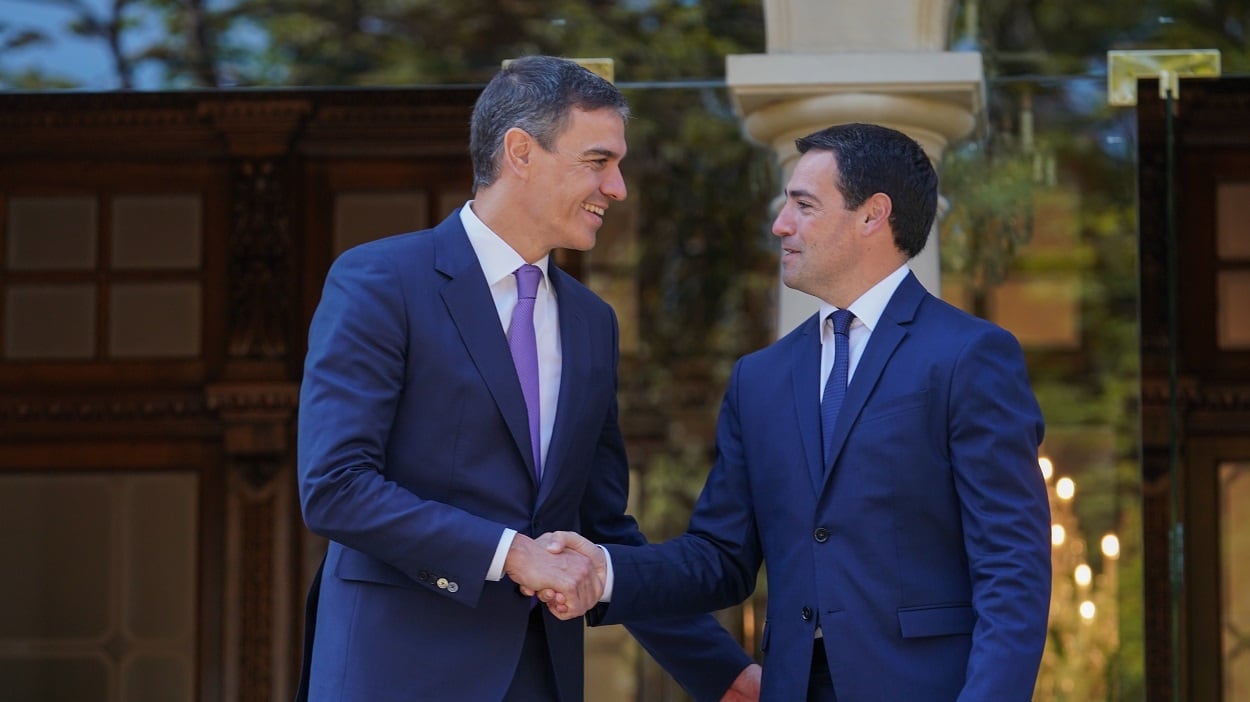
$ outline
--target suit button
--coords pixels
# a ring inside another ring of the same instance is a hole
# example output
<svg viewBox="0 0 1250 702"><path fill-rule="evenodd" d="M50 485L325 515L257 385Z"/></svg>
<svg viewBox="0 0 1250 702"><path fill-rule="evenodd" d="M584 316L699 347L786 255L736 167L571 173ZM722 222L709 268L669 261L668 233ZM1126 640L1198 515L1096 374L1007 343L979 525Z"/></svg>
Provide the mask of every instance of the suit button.
<svg viewBox="0 0 1250 702"><path fill-rule="evenodd" d="M811 621L813 616L813 612L810 607L804 606L801 611L801 618L805 621Z"/></svg>
<svg viewBox="0 0 1250 702"><path fill-rule="evenodd" d="M825 543L829 538L829 531L823 527L818 527L814 532L814 537L817 543Z"/></svg>
<svg viewBox="0 0 1250 702"><path fill-rule="evenodd" d="M437 579L436 585L441 589L447 589L449 584L447 579L441 577Z"/></svg>
<svg viewBox="0 0 1250 702"><path fill-rule="evenodd" d="M426 571L423 570L418 572L418 577L421 582L428 582L430 578L430 574Z"/></svg>
<svg viewBox="0 0 1250 702"><path fill-rule="evenodd" d="M458 583L452 581L447 584L447 589L449 593L456 593L458 590Z"/></svg>

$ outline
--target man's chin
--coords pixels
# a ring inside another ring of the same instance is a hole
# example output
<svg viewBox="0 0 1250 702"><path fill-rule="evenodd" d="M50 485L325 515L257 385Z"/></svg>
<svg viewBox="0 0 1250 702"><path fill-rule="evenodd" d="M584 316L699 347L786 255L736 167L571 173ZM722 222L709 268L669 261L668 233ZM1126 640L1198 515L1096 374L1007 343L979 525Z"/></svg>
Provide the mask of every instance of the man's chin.
<svg viewBox="0 0 1250 702"><path fill-rule="evenodd" d="M594 248L597 242L597 236L593 233L589 235L572 242L568 242L563 248L578 251L588 251Z"/></svg>

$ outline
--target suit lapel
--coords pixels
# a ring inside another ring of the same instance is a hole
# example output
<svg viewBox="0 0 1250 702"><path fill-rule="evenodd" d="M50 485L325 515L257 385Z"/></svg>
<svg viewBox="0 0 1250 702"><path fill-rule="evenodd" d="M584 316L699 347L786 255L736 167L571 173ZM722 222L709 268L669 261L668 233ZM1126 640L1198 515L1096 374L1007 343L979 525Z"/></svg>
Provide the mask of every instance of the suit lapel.
<svg viewBox="0 0 1250 702"><path fill-rule="evenodd" d="M535 475L529 435L527 410L505 334L499 323L494 301L484 275L461 224L457 210L431 234L438 237L435 244L435 268L449 279L441 291L441 296L451 318L475 366L485 382L532 477Z"/></svg>
<svg viewBox="0 0 1250 702"><path fill-rule="evenodd" d="M548 278L557 299L561 342L562 361L560 387L555 420L544 466L543 478L539 488L538 505L547 497L558 480L561 468L566 462L565 457L577 419L582 415L582 407L585 400L585 380L589 371L588 324L580 307L565 284L566 274L552 264L549 268Z"/></svg>
<svg viewBox="0 0 1250 702"><path fill-rule="evenodd" d="M870 337L849 384L835 424L832 436L830 470L826 470L822 479L822 487L826 486L847 439L850 429L860 415L868 398L878 383L890 359L899 345L907 335L907 326L912 322L920 302L927 293L913 273L909 273L891 298Z"/></svg>
<svg viewBox="0 0 1250 702"><path fill-rule="evenodd" d="M802 332L794 338L796 342L792 350L792 382L798 420L798 428L814 490L819 491L826 472L822 457L819 395L816 390L819 384L821 352L818 314L803 323Z"/></svg>

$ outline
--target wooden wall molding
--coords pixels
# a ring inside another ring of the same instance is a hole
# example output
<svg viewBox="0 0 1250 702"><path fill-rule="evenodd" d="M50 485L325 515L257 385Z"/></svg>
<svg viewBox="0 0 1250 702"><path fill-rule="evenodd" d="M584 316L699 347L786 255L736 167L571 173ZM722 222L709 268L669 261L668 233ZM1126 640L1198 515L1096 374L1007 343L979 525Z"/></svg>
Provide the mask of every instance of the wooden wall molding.
<svg viewBox="0 0 1250 702"><path fill-rule="evenodd" d="M200 102L197 106L197 114L206 118L226 139L227 152L233 155L250 156L273 156L286 153L304 122L313 111L313 105L309 99L284 99L277 96L263 101L230 98Z"/></svg>
<svg viewBox="0 0 1250 702"><path fill-rule="evenodd" d="M137 420L203 419L211 416L202 395L185 393L165 394L155 393L138 395L76 396L69 395L7 396L0 399L0 423L117 422Z"/></svg>
<svg viewBox="0 0 1250 702"><path fill-rule="evenodd" d="M1250 384L1203 384L1191 378L1178 380L1177 395L1183 409L1189 411L1198 410L1250 411ZM1144 378L1142 382L1142 401L1144 405L1167 405L1170 394L1168 384L1165 380L1158 378Z"/></svg>
<svg viewBox="0 0 1250 702"><path fill-rule="evenodd" d="M0 362L0 470L196 470L200 481L199 623L198 699L256 701L290 699L299 670L303 602L311 572L325 544L302 529L296 484L295 423L307 327L333 252L333 227L326 215L337 189L409 187L413 172L427 185L467 191L472 177L467 150L469 120L480 85L442 88L399 88L0 94L0 209L8 196L29 193L96 192L107 206L109 192L188 191L201 192L203 205L202 352L197 358ZM321 178L329 172L352 174L349 185ZM432 197L430 217L443 204Z"/></svg>

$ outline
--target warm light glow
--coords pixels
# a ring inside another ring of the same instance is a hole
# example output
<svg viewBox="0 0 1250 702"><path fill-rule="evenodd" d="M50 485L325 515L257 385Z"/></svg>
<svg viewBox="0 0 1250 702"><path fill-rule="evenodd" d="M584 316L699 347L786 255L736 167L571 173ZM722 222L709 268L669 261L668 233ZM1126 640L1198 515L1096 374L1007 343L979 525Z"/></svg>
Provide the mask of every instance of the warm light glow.
<svg viewBox="0 0 1250 702"><path fill-rule="evenodd" d="M1056 485L1056 493L1059 498L1065 500L1070 500L1074 496L1075 490L1075 483L1070 477L1064 477L1059 480Z"/></svg>
<svg viewBox="0 0 1250 702"><path fill-rule="evenodd" d="M1096 607L1092 601L1086 600L1081 603L1079 607L1079 611L1082 618L1086 620L1091 620L1095 617Z"/></svg>
<svg viewBox="0 0 1250 702"><path fill-rule="evenodd" d="M1061 525L1057 524L1053 524L1051 528L1052 534L1052 545L1056 547L1063 545L1066 538L1066 529Z"/></svg>
<svg viewBox="0 0 1250 702"><path fill-rule="evenodd" d="M1110 559L1117 559L1120 554L1120 544L1117 536L1112 533L1108 533L1101 539L1101 550L1104 556Z"/></svg>
<svg viewBox="0 0 1250 702"><path fill-rule="evenodd" d="M1038 462L1044 479L1049 481L1053 474L1053 465L1052 460L1044 456L1039 458Z"/></svg>
<svg viewBox="0 0 1250 702"><path fill-rule="evenodd" d="M1083 587L1088 587L1092 581L1092 569L1086 564L1081 564L1076 567L1074 574L1074 578L1078 586Z"/></svg>

